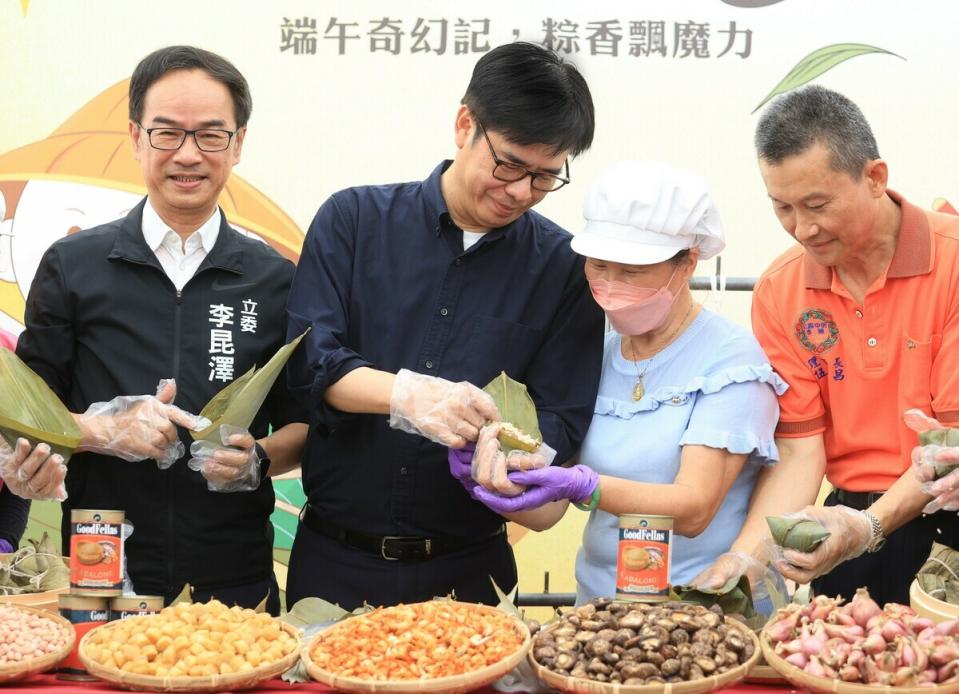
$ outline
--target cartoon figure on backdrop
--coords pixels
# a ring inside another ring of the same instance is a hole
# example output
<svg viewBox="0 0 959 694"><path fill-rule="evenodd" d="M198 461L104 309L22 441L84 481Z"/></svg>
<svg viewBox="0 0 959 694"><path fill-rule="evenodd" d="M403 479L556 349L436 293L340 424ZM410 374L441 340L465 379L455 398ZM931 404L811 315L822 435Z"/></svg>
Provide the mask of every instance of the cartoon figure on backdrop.
<svg viewBox="0 0 959 694"><path fill-rule="evenodd" d="M129 157L128 110L129 80L124 79L100 93L70 116L46 138L0 154L0 346L14 349L23 327L24 303L44 251L59 238L127 215L147 191L135 160ZM234 173L230 178L218 202L234 229L266 242L282 255L296 262L304 235L288 215L262 193ZM273 517L279 555L288 554L303 494L298 469L273 480L278 505ZM56 535L58 509L50 504L35 505L32 515ZM287 566L275 563L274 567L283 584Z"/></svg>

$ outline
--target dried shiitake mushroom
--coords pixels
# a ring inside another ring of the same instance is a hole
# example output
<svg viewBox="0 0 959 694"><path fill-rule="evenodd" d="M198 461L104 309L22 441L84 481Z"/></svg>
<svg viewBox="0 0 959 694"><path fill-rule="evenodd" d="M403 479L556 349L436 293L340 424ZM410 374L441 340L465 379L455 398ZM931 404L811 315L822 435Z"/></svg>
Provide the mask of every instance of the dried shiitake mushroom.
<svg viewBox="0 0 959 694"><path fill-rule="evenodd" d="M596 681L636 685L689 681L717 675L740 666L754 654L754 642L741 627L728 625L718 609L686 603L668 602L656 604L617 602L604 598L597 599L566 612L558 622L543 628L534 635L532 654L537 663L562 675Z"/></svg>

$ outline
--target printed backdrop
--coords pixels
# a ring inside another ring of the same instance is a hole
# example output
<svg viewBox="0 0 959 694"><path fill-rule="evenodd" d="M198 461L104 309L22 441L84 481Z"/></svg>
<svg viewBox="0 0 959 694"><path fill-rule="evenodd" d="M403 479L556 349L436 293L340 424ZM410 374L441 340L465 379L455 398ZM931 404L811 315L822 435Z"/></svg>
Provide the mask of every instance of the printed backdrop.
<svg viewBox="0 0 959 694"><path fill-rule="evenodd" d="M231 222L295 260L313 213L331 192L350 185L419 179L453 151L453 117L475 61L493 46L519 38L549 45L578 64L590 83L597 110L597 130L593 150L571 162L572 184L545 199L539 209L576 233L584 193L604 164L621 158L650 158L692 168L710 180L726 225L728 243L721 267L728 276L755 276L791 242L775 221L758 174L750 141L759 107L772 95L812 80L846 93L861 106L874 127L882 154L890 163L892 186L919 204L946 206L959 195L952 162L959 152L959 140L950 130L959 113L955 73L959 48L954 40L959 8L952 0L906 3L890 0L688 0L511 2L492 0L485 3L369 0L191 1L100 0L90 4L55 0L0 0L0 80L7 103L0 111L0 331L14 337L21 331L24 300L41 254L56 238L124 214L145 193L126 135L126 80L137 61L155 48L176 43L193 43L229 57L250 80L255 104L242 160L220 202ZM547 571L552 591L573 590L572 564L585 516L573 511L555 529L538 535L513 529L523 592L542 590ZM281 584L303 494L298 475L276 481L276 565ZM713 293L702 299L747 326L749 296ZM59 531L59 507L38 502L26 536ZM700 274L714 273L712 262Z"/></svg>

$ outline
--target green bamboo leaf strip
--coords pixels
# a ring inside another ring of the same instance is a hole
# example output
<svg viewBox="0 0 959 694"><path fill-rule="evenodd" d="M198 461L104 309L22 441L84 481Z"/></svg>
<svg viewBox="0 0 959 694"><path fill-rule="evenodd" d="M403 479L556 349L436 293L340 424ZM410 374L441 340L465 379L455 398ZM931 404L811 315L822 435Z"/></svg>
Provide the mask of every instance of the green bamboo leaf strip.
<svg viewBox="0 0 959 694"><path fill-rule="evenodd" d="M527 390L526 386L510 378L505 372L501 373L483 388L492 397L502 418L500 434L498 438L504 452L508 453L514 449L529 452L536 450L542 442L542 435L539 428L536 408Z"/></svg>
<svg viewBox="0 0 959 694"><path fill-rule="evenodd" d="M731 578L727 583L717 589L701 588L691 585L676 585L671 588L671 599L694 603L709 607L718 604L726 615L740 615L748 622L757 616L753 603L750 585L748 576L744 575ZM760 615L759 623L765 620Z"/></svg>
<svg viewBox="0 0 959 694"><path fill-rule="evenodd" d="M218 392L207 404L200 413L212 422L210 426L200 431L191 431L191 436L196 440L204 440L220 445L220 426L227 425L248 429L262 406L275 382L292 354L309 330L305 332L278 350L276 354L260 369L253 368Z"/></svg>
<svg viewBox="0 0 959 694"><path fill-rule="evenodd" d="M935 445L943 447L955 447L959 446L959 429L955 428L944 428L923 432L918 434L919 443L924 446L929 445ZM943 477L956 469L959 465L955 464L934 464L934 470L936 479Z"/></svg>
<svg viewBox="0 0 959 694"><path fill-rule="evenodd" d="M787 92L811 81L841 63L858 56L875 53L891 55L903 59L902 57L890 51L878 47L856 43L843 43L829 45L812 52L800 60L759 104L751 111L754 113L776 96Z"/></svg>
<svg viewBox="0 0 959 694"><path fill-rule="evenodd" d="M829 537L830 533L820 524L815 521L799 518L767 517L767 523L773 538L777 545L787 549L791 549L805 553L811 552Z"/></svg>
<svg viewBox="0 0 959 694"><path fill-rule="evenodd" d="M10 350L0 349L0 433L12 447L18 438L27 438L33 446L43 442L48 444L53 452L61 455L66 463L79 444L82 434L71 415L59 398L42 379Z"/></svg>

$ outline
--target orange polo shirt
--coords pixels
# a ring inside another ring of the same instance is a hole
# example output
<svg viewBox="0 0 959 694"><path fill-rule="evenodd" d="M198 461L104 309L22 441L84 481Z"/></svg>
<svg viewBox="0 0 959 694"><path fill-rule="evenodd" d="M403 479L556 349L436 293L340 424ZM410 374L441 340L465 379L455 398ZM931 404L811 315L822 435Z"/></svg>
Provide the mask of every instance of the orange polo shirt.
<svg viewBox="0 0 959 694"><path fill-rule="evenodd" d="M798 437L824 433L828 479L834 486L850 491L885 491L908 468L917 437L902 421L902 413L915 407L951 426L959 426L959 217L921 210L890 190L889 196L900 205L902 213L897 247L887 270L870 288L859 306L830 267L821 266L796 245L773 262L755 286L752 308L753 329L776 371L788 382L790 388L781 398L777 436Z"/></svg>

